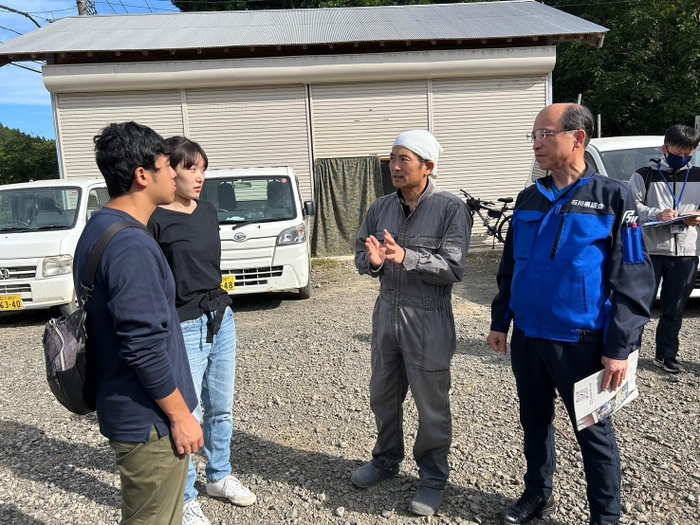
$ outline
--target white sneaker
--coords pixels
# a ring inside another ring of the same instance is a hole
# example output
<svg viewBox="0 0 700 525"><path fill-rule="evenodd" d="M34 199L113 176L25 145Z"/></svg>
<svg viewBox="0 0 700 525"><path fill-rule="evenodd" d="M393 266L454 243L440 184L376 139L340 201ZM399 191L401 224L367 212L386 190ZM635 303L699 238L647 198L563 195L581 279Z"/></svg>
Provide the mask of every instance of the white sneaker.
<svg viewBox="0 0 700 525"><path fill-rule="evenodd" d="M249 506L256 502L256 496L235 477L231 474L219 481L211 483L207 483L206 488L207 493L211 496L227 498L235 505L244 507Z"/></svg>
<svg viewBox="0 0 700 525"><path fill-rule="evenodd" d="M189 502L184 504L184 510L182 524L185 525L211 525L210 521L206 517L203 512L200 505L195 499Z"/></svg>

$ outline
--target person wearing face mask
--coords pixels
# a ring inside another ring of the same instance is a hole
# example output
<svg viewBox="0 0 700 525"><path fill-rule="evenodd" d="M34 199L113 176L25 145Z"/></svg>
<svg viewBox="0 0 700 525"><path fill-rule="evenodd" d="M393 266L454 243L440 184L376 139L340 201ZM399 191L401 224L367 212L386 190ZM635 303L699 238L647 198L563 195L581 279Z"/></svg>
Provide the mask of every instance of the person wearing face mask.
<svg viewBox="0 0 700 525"><path fill-rule="evenodd" d="M669 224L644 228L644 242L653 262L656 290L663 278L660 301L661 311L655 339L655 357L653 364L669 373L676 374L684 370L677 358L683 310L695 284L700 250L700 238L698 228L700 224L700 168L692 166L690 160L700 142L700 132L691 127L677 124L666 130L662 150L664 159L652 159L650 165L639 169L632 175L629 184L635 196L641 225L656 221L670 222ZM675 220L678 215L697 215L681 221Z"/></svg>

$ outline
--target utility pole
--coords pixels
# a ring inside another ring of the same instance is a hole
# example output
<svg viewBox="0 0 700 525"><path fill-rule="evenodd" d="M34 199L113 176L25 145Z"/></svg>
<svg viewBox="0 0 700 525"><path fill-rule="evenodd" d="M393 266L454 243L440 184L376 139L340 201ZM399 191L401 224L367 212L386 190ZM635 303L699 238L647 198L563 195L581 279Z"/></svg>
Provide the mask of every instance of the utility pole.
<svg viewBox="0 0 700 525"><path fill-rule="evenodd" d="M83 16L86 15L92 16L97 15L97 12L94 0L77 0L77 6L79 15Z"/></svg>

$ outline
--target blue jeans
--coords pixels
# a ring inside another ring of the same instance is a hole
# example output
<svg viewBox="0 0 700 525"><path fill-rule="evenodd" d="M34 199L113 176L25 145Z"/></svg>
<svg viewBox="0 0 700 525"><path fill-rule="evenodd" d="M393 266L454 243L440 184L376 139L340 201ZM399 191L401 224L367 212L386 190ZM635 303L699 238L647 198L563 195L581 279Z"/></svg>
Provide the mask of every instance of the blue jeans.
<svg viewBox="0 0 700 525"><path fill-rule="evenodd" d="M236 331L232 310L227 308L223 318L219 332L215 335L211 344L206 343L207 327L207 318L205 314L198 318L182 322L181 325L196 393L200 402L194 412L195 417L202 423L202 408L204 413L203 423L204 449L207 458L206 475L208 482L216 482L231 474L230 452L233 424L232 410L234 397L234 387L236 363ZM197 492L194 486L196 479L195 458L191 458L184 498L185 504L197 498Z"/></svg>

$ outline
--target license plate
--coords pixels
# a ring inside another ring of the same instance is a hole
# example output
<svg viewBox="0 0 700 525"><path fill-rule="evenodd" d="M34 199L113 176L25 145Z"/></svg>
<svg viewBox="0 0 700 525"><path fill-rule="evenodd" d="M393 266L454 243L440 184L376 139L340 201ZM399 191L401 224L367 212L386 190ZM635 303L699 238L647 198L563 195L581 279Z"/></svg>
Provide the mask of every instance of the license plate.
<svg viewBox="0 0 700 525"><path fill-rule="evenodd" d="M0 295L0 311L5 311L20 310L24 309L22 300L21 295Z"/></svg>
<svg viewBox="0 0 700 525"><path fill-rule="evenodd" d="M235 276L233 275L227 275L222 277L221 288L223 288L225 291L230 292L234 290L235 288Z"/></svg>

